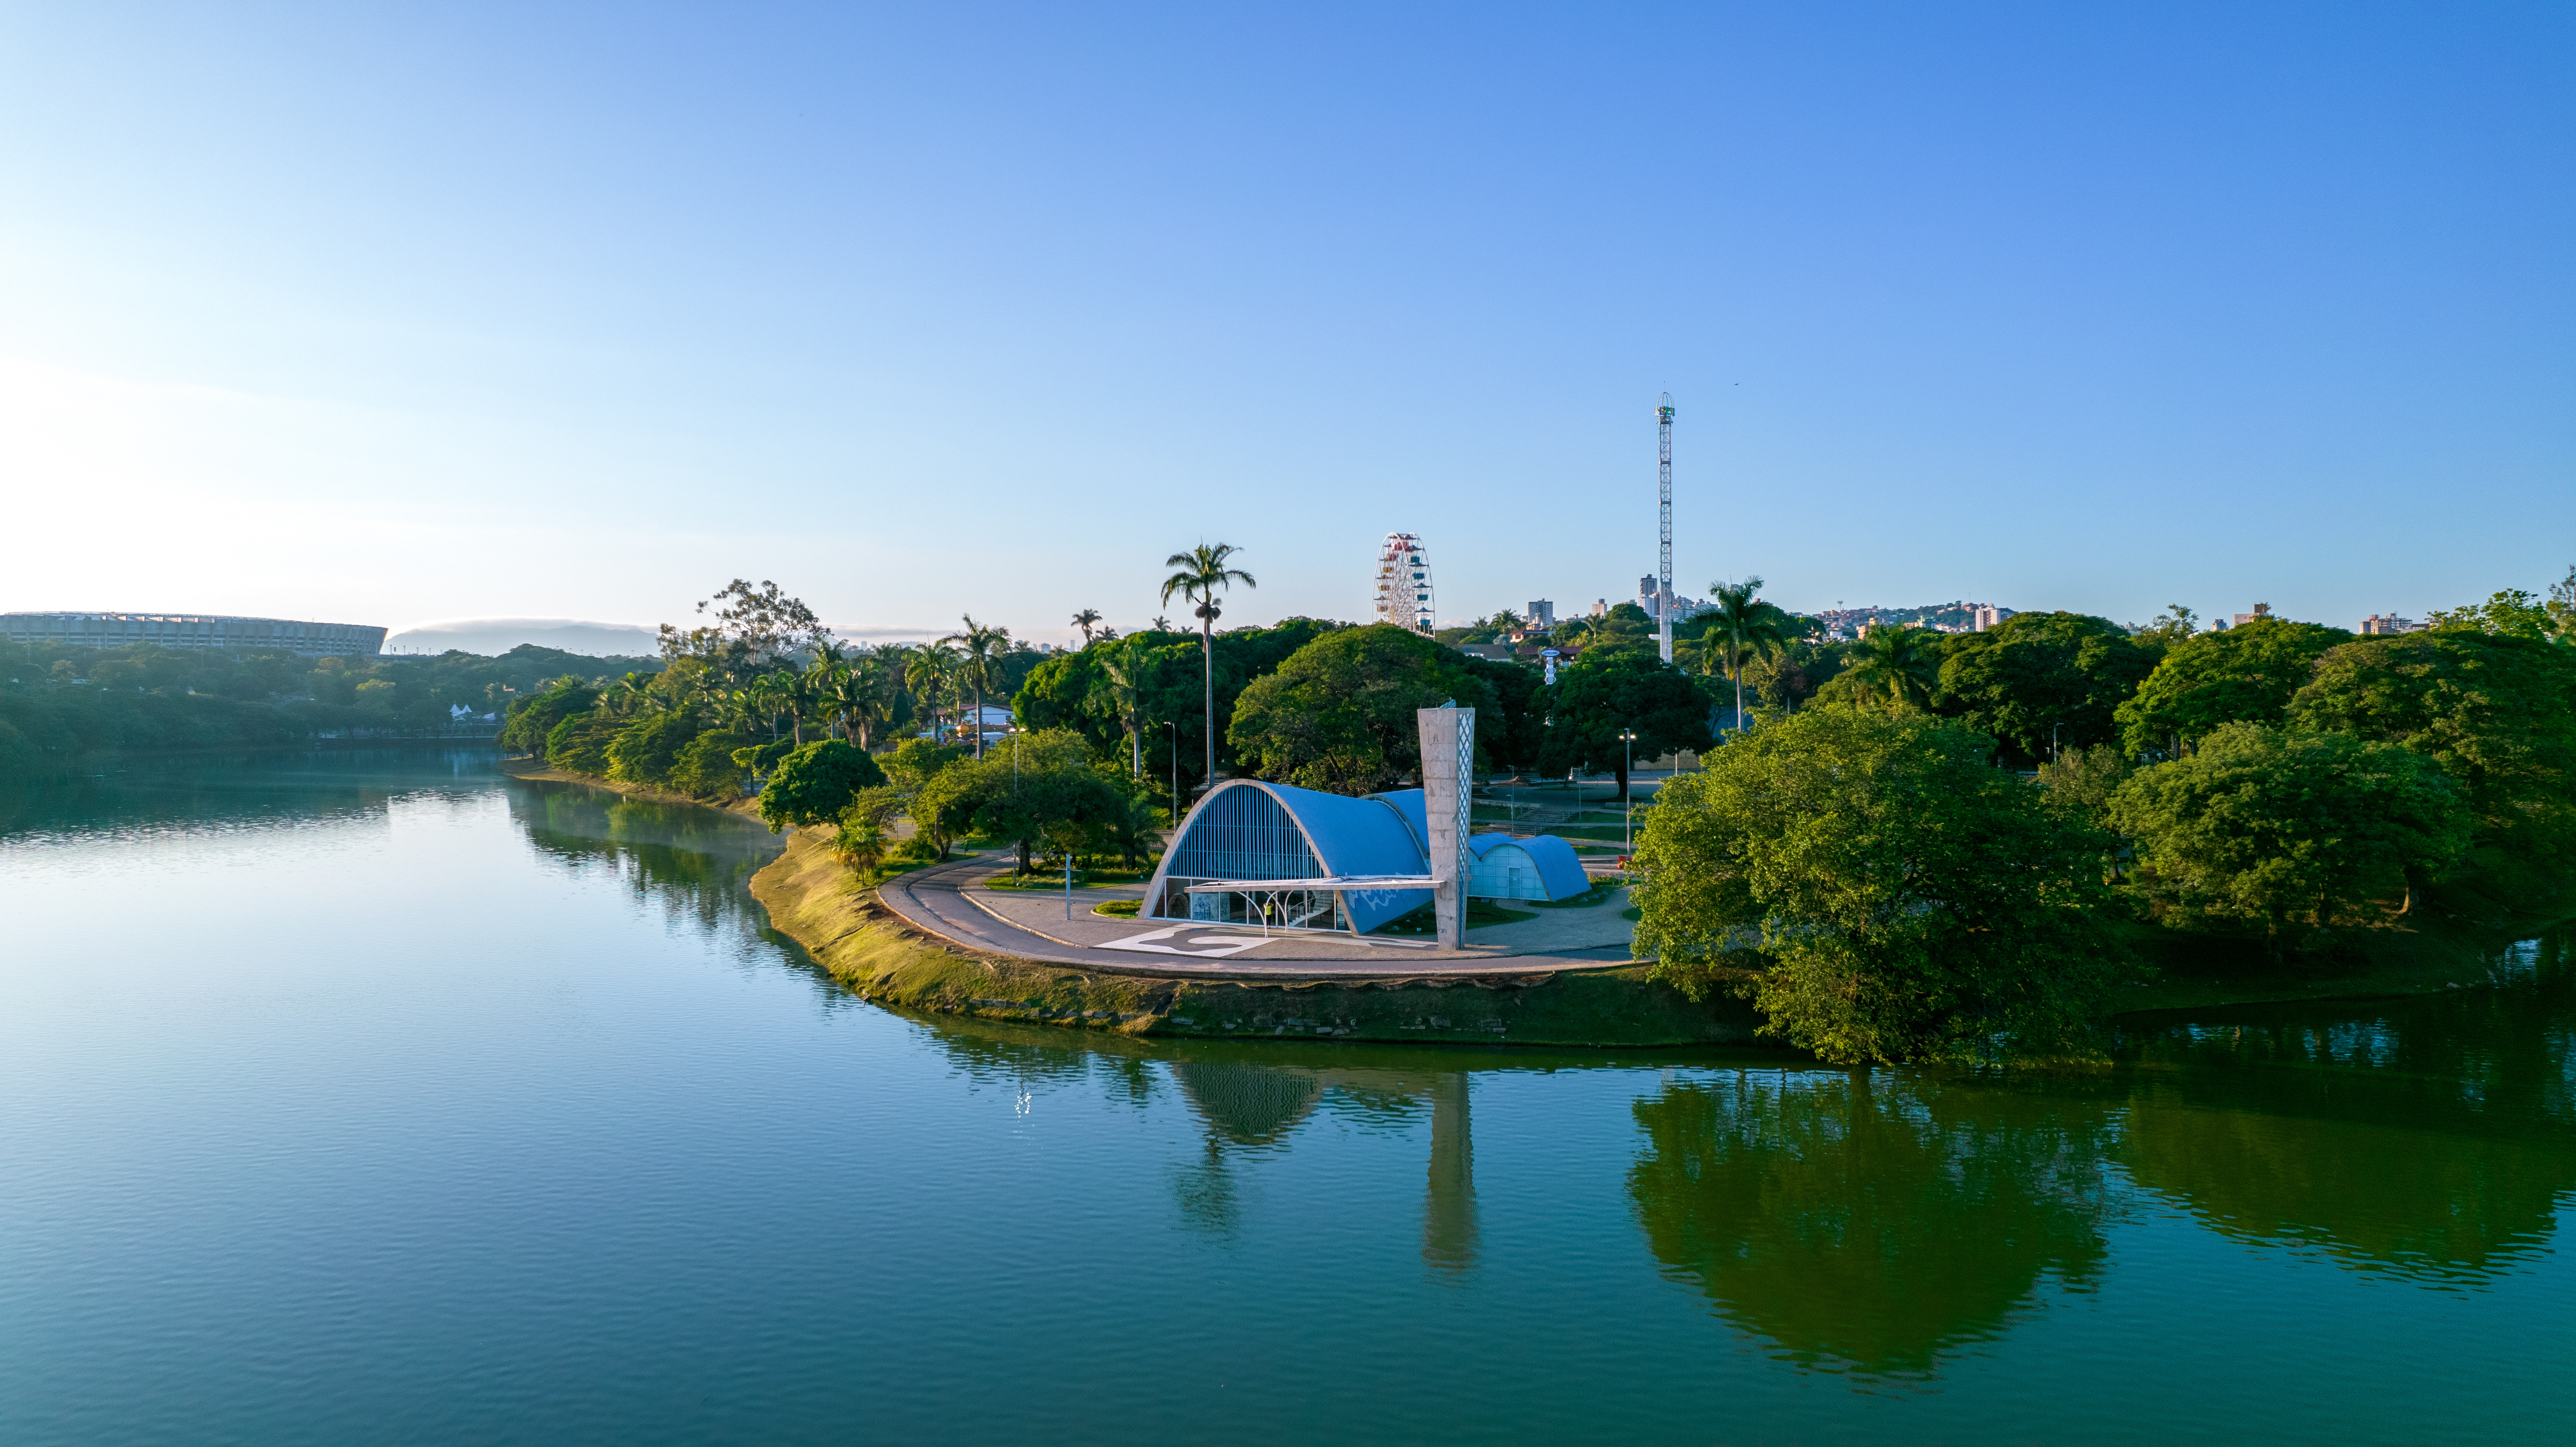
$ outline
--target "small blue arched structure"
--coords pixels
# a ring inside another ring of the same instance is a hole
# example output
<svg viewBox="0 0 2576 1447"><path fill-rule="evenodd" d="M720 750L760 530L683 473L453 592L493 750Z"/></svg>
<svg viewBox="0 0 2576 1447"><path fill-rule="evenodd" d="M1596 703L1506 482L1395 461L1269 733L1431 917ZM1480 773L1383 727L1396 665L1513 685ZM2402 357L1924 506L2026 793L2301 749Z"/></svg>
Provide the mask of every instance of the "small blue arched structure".
<svg viewBox="0 0 2576 1447"><path fill-rule="evenodd" d="M1218 784L1187 815L1146 889L1142 918L1369 932L1432 901L1425 795L1419 788L1354 798L1257 780L1235 779ZM1500 897L1555 899L1588 887L1572 847L1554 836L1530 838L1494 835L1520 858L1535 860L1525 868L1543 889L1562 890L1570 868L1570 891Z"/></svg>
<svg viewBox="0 0 2576 1447"><path fill-rule="evenodd" d="M1591 886L1578 855L1567 841L1554 835L1522 836L1487 834L1470 837L1469 846L1473 859L1468 893L1471 898L1557 901L1581 895Z"/></svg>

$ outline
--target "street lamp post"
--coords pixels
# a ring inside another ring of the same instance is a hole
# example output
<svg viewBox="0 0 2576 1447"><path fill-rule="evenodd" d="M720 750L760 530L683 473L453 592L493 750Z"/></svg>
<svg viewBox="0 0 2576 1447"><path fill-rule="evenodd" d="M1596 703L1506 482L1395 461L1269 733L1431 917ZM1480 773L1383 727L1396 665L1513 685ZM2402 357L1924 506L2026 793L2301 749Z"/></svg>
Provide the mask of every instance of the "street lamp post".
<svg viewBox="0 0 2576 1447"><path fill-rule="evenodd" d="M1633 744L1638 736L1633 730L1623 730L1619 736L1623 743L1623 760L1627 766L1623 771L1623 853L1633 853Z"/></svg>

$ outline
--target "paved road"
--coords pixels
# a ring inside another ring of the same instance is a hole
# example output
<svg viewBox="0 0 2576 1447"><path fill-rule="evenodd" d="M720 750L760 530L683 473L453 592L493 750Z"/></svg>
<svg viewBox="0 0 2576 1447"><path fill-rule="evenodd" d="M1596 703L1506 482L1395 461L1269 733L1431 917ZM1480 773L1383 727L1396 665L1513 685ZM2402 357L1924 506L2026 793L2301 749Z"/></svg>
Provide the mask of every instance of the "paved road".
<svg viewBox="0 0 2576 1447"><path fill-rule="evenodd" d="M1002 864L994 858L971 858L895 876L878 889L885 906L917 929L971 951L1077 966L1106 973L1214 979L1387 979L1421 977L1525 976L1566 970L1615 967L1630 961L1625 947L1508 954L1494 948L1452 951L1410 947L1409 943L1312 934L1265 936L1243 926L1176 925L1151 920L1115 922L1087 915L1059 929L1002 918L1003 907L1025 916L1039 913L1040 895L1006 899L977 886ZM1097 890L1076 895L1082 910L1103 897ZM1102 948L1100 940L1135 941L1129 948Z"/></svg>

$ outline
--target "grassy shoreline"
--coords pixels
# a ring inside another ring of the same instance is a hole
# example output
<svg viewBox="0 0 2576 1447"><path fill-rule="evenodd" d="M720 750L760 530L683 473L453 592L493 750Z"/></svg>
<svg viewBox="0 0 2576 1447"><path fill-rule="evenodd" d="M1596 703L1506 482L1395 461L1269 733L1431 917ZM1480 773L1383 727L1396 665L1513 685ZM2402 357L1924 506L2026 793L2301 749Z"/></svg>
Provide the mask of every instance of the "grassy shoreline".
<svg viewBox="0 0 2576 1447"><path fill-rule="evenodd" d="M750 885L779 932L798 943L814 963L865 1000L904 1010L1161 1037L1318 1039L1604 1047L1644 1047L1755 1043L1756 1016L1737 1000L1690 1001L1669 987L1646 980L1644 967L1574 974L1540 971L1512 980L1223 981L1101 974L1073 966L965 952L910 929L835 862L821 837L799 832L782 855L755 875Z"/></svg>
<svg viewBox="0 0 2576 1447"><path fill-rule="evenodd" d="M1646 977L1646 966L1562 974L1538 971L1515 981L1228 982L1103 974L1072 966L966 952L909 928L832 858L824 831L794 830L780 856L755 874L750 887L777 931L859 998L899 1010L1159 1037L1328 1039L1628 1048L1757 1044L1758 1017L1745 1002L1720 998L1697 1004ZM2503 946L2556 923L2498 907L2470 913L2429 911L2421 925L2391 932L2341 969L2273 969L2251 957L2241 943L2138 928L2132 941L2161 972L2159 980L2122 991L2118 1015L2270 1003L2415 995L2492 983ZM573 783L660 802L724 810L757 819L755 799L720 804L671 791L565 773L526 758L501 761L512 778Z"/></svg>

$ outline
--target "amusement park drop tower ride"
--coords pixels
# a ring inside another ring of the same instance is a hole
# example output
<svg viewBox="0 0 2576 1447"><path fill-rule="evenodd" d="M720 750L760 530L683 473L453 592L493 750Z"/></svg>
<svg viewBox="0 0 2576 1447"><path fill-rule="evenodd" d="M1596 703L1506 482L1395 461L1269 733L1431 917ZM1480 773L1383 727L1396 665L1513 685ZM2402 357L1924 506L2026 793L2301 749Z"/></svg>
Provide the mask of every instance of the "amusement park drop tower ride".
<svg viewBox="0 0 2576 1447"><path fill-rule="evenodd" d="M1672 502L1671 435L1674 407L1669 392L1659 395L1657 410L1659 442L1659 543L1657 607L1661 660L1668 665L1672 662L1674 649L1672 607L1674 597L1672 571Z"/></svg>

